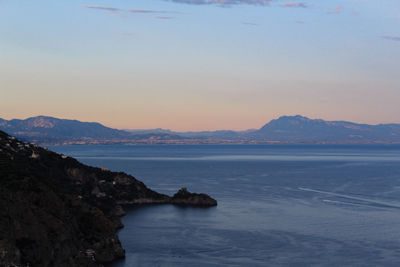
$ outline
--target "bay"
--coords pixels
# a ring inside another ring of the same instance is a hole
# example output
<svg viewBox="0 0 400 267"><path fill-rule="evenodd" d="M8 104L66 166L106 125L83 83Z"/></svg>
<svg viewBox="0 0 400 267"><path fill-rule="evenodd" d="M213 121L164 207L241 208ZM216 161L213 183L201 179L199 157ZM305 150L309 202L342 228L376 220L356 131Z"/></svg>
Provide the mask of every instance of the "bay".
<svg viewBox="0 0 400 267"><path fill-rule="evenodd" d="M138 146L106 145L102 146L58 146L51 149L74 157L86 164L129 173L154 190L171 195L182 187L187 187L190 191L207 193L218 200L218 206L214 208L185 208L169 205L157 205L132 208L122 220L125 226L118 234L126 251L126 259L111 266L333 266L398 266L400 262L400 146L396 145L144 145Z"/></svg>

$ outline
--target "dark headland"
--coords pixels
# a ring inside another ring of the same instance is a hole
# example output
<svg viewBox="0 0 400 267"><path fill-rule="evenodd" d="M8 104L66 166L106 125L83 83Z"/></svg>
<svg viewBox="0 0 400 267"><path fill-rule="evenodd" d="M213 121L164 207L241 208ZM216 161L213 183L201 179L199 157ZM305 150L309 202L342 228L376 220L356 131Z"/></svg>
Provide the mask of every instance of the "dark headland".
<svg viewBox="0 0 400 267"><path fill-rule="evenodd" d="M0 131L0 266L101 266L105 263L124 257L125 252L116 233L119 228L123 227L120 218L125 214L124 207L131 205L148 204L171 204L204 207L216 206L218 202L205 194L193 194L183 188L172 197L158 193L148 188L144 184L128 174L87 166L70 157L58 154L32 144L23 142Z"/></svg>

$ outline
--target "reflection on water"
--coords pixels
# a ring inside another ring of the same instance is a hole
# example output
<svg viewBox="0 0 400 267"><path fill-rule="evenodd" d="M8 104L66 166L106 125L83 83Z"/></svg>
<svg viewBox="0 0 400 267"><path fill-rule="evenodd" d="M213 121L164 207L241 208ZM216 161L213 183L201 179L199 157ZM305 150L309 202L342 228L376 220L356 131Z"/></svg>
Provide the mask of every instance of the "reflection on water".
<svg viewBox="0 0 400 267"><path fill-rule="evenodd" d="M122 219L126 227L118 233L126 251L126 260L112 264L116 266L295 266L399 266L400 260L400 146L288 146L264 145L246 146L218 145L214 146L81 146L57 147L51 148L76 157L88 164L128 172L160 192L172 194L183 186L193 191L209 193L218 200L219 206L208 209L184 208L168 205L146 206L133 209Z"/></svg>

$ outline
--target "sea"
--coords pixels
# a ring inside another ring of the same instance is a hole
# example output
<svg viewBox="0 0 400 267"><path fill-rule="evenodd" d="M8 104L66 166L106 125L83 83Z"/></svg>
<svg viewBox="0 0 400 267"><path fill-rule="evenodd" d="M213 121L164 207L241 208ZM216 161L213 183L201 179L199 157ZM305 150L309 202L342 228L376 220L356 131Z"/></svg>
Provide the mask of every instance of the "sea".
<svg viewBox="0 0 400 267"><path fill-rule="evenodd" d="M126 259L113 263L111 267L144 266L400 266L400 145L276 145L93 145L55 146L50 149L74 157L86 164L105 168L115 171L123 171L134 176L156 191L171 195L182 187L186 187L189 191L207 193L218 201L218 206L210 208L193 208L168 205L150 205L131 208L122 220L125 226L118 234L126 253Z"/></svg>

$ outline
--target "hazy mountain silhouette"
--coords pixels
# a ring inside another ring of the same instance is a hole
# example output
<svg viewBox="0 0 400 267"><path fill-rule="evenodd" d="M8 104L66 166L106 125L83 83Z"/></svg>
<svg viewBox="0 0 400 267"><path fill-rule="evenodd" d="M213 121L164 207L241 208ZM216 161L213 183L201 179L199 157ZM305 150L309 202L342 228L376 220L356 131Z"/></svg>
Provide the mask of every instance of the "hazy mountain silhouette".
<svg viewBox="0 0 400 267"><path fill-rule="evenodd" d="M296 116L283 116L266 124L260 129L251 134L251 138L255 139L259 139L294 142L334 142L341 143L364 142L400 142L400 124L382 124L376 125L360 124L344 121L326 121L319 119L311 119L298 115Z"/></svg>
<svg viewBox="0 0 400 267"><path fill-rule="evenodd" d="M78 143L91 143L96 142L105 143L112 142L116 143L120 142L123 143L132 141L135 142L138 140L159 140L180 139L181 137L176 135L162 132L150 132L132 133L127 131L110 128L96 122L82 122L77 120L61 119L45 116L38 116L22 120L17 119L9 120L0 119L0 129L12 135L24 140L41 144L54 144L67 142Z"/></svg>
<svg viewBox="0 0 400 267"><path fill-rule="evenodd" d="M105 139L126 138L131 135L124 131L106 127L99 123L95 122L81 122L76 120L60 119L52 117L42 116L38 116L23 120L15 119L7 121L5 120L0 120L0 129L10 134L26 140L37 142L50 141L74 140L89 139Z"/></svg>
<svg viewBox="0 0 400 267"><path fill-rule="evenodd" d="M298 115L296 116L283 116L266 124L258 130L238 131L227 130L192 132L176 132L159 128L144 130L123 130L113 129L96 122L82 122L75 120L58 119L51 117L41 116L20 120L14 119L9 121L0 119L0 129L8 133L28 141L39 143L63 143L68 142L99 143L221 143L225 142L234 143L257 143L270 142L295 143L400 143L400 124L382 124L376 125L360 124L344 121L327 121L319 119L312 119Z"/></svg>

